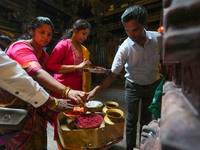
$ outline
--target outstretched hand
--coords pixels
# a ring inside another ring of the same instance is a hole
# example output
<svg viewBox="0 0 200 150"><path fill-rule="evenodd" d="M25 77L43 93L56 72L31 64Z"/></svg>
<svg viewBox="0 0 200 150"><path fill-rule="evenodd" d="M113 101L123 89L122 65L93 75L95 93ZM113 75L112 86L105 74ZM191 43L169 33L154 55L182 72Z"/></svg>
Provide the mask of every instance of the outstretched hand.
<svg viewBox="0 0 200 150"><path fill-rule="evenodd" d="M87 93L87 101L92 100L95 96L95 91L93 90Z"/></svg>
<svg viewBox="0 0 200 150"><path fill-rule="evenodd" d="M74 107L74 106L75 105L71 104L71 100L67 99L57 99L58 104L54 110L53 111L63 112L70 113L73 111Z"/></svg>
<svg viewBox="0 0 200 150"><path fill-rule="evenodd" d="M82 91L73 90L71 89L68 93L68 98L69 98L75 101L78 105L83 106L85 106L87 95L87 93Z"/></svg>

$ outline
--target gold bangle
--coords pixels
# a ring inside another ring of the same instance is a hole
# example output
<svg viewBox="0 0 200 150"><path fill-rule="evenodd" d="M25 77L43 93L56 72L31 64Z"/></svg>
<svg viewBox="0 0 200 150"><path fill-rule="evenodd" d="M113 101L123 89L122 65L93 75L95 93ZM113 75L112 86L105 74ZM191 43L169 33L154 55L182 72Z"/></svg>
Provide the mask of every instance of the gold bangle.
<svg viewBox="0 0 200 150"><path fill-rule="evenodd" d="M62 92L62 96L64 99L66 91L70 89L70 87L66 87Z"/></svg>
<svg viewBox="0 0 200 150"><path fill-rule="evenodd" d="M68 94L71 89L69 86L65 93L65 98L68 98Z"/></svg>
<svg viewBox="0 0 200 150"><path fill-rule="evenodd" d="M53 96L54 102L54 104L49 108L52 110L53 110L58 106L58 102L56 98L54 97Z"/></svg>

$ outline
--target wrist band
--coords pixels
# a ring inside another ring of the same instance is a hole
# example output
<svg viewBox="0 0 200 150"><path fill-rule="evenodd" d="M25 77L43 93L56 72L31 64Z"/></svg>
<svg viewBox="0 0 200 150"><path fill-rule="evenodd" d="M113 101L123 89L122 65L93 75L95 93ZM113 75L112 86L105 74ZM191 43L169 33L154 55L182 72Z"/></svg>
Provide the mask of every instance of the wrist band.
<svg viewBox="0 0 200 150"><path fill-rule="evenodd" d="M44 107L46 107L50 106L53 102L53 98L54 97L50 96L49 97L51 101Z"/></svg>
<svg viewBox="0 0 200 150"><path fill-rule="evenodd" d="M49 108L52 110L54 110L58 105L57 99L54 97L53 96L54 102L54 104Z"/></svg>
<svg viewBox="0 0 200 150"><path fill-rule="evenodd" d="M66 91L67 91L71 88L70 87L66 87L62 92L62 97L64 98L66 94L65 95Z"/></svg>
<svg viewBox="0 0 200 150"><path fill-rule="evenodd" d="M68 98L68 94L71 89L69 86L68 88L65 92L65 98Z"/></svg>

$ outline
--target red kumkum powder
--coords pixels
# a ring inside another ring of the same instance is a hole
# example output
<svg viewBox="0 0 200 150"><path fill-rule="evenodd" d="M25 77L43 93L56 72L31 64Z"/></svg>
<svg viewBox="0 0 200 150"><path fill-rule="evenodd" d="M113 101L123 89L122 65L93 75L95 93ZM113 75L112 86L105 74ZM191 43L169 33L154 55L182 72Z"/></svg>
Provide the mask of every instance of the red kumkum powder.
<svg viewBox="0 0 200 150"><path fill-rule="evenodd" d="M102 123L103 119L101 115L93 113L89 114L88 114L77 117L76 121L75 122L76 126L80 128L93 128L98 126Z"/></svg>

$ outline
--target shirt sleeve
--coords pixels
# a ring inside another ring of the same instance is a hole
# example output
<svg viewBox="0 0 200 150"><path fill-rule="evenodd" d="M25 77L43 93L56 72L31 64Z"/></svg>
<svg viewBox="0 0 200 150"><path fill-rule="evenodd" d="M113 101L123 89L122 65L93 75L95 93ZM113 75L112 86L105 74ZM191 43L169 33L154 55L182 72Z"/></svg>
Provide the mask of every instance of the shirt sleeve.
<svg viewBox="0 0 200 150"><path fill-rule="evenodd" d="M126 62L126 57L127 55L125 50L126 48L122 45L121 45L117 52L115 56L112 64L111 71L112 72L116 74L119 74L122 70Z"/></svg>
<svg viewBox="0 0 200 150"><path fill-rule="evenodd" d="M11 59L4 53L0 51L0 87L18 97L27 102L31 104L35 107L39 107L45 103L48 99L49 98L49 94L36 82L25 72L17 62Z"/></svg>

